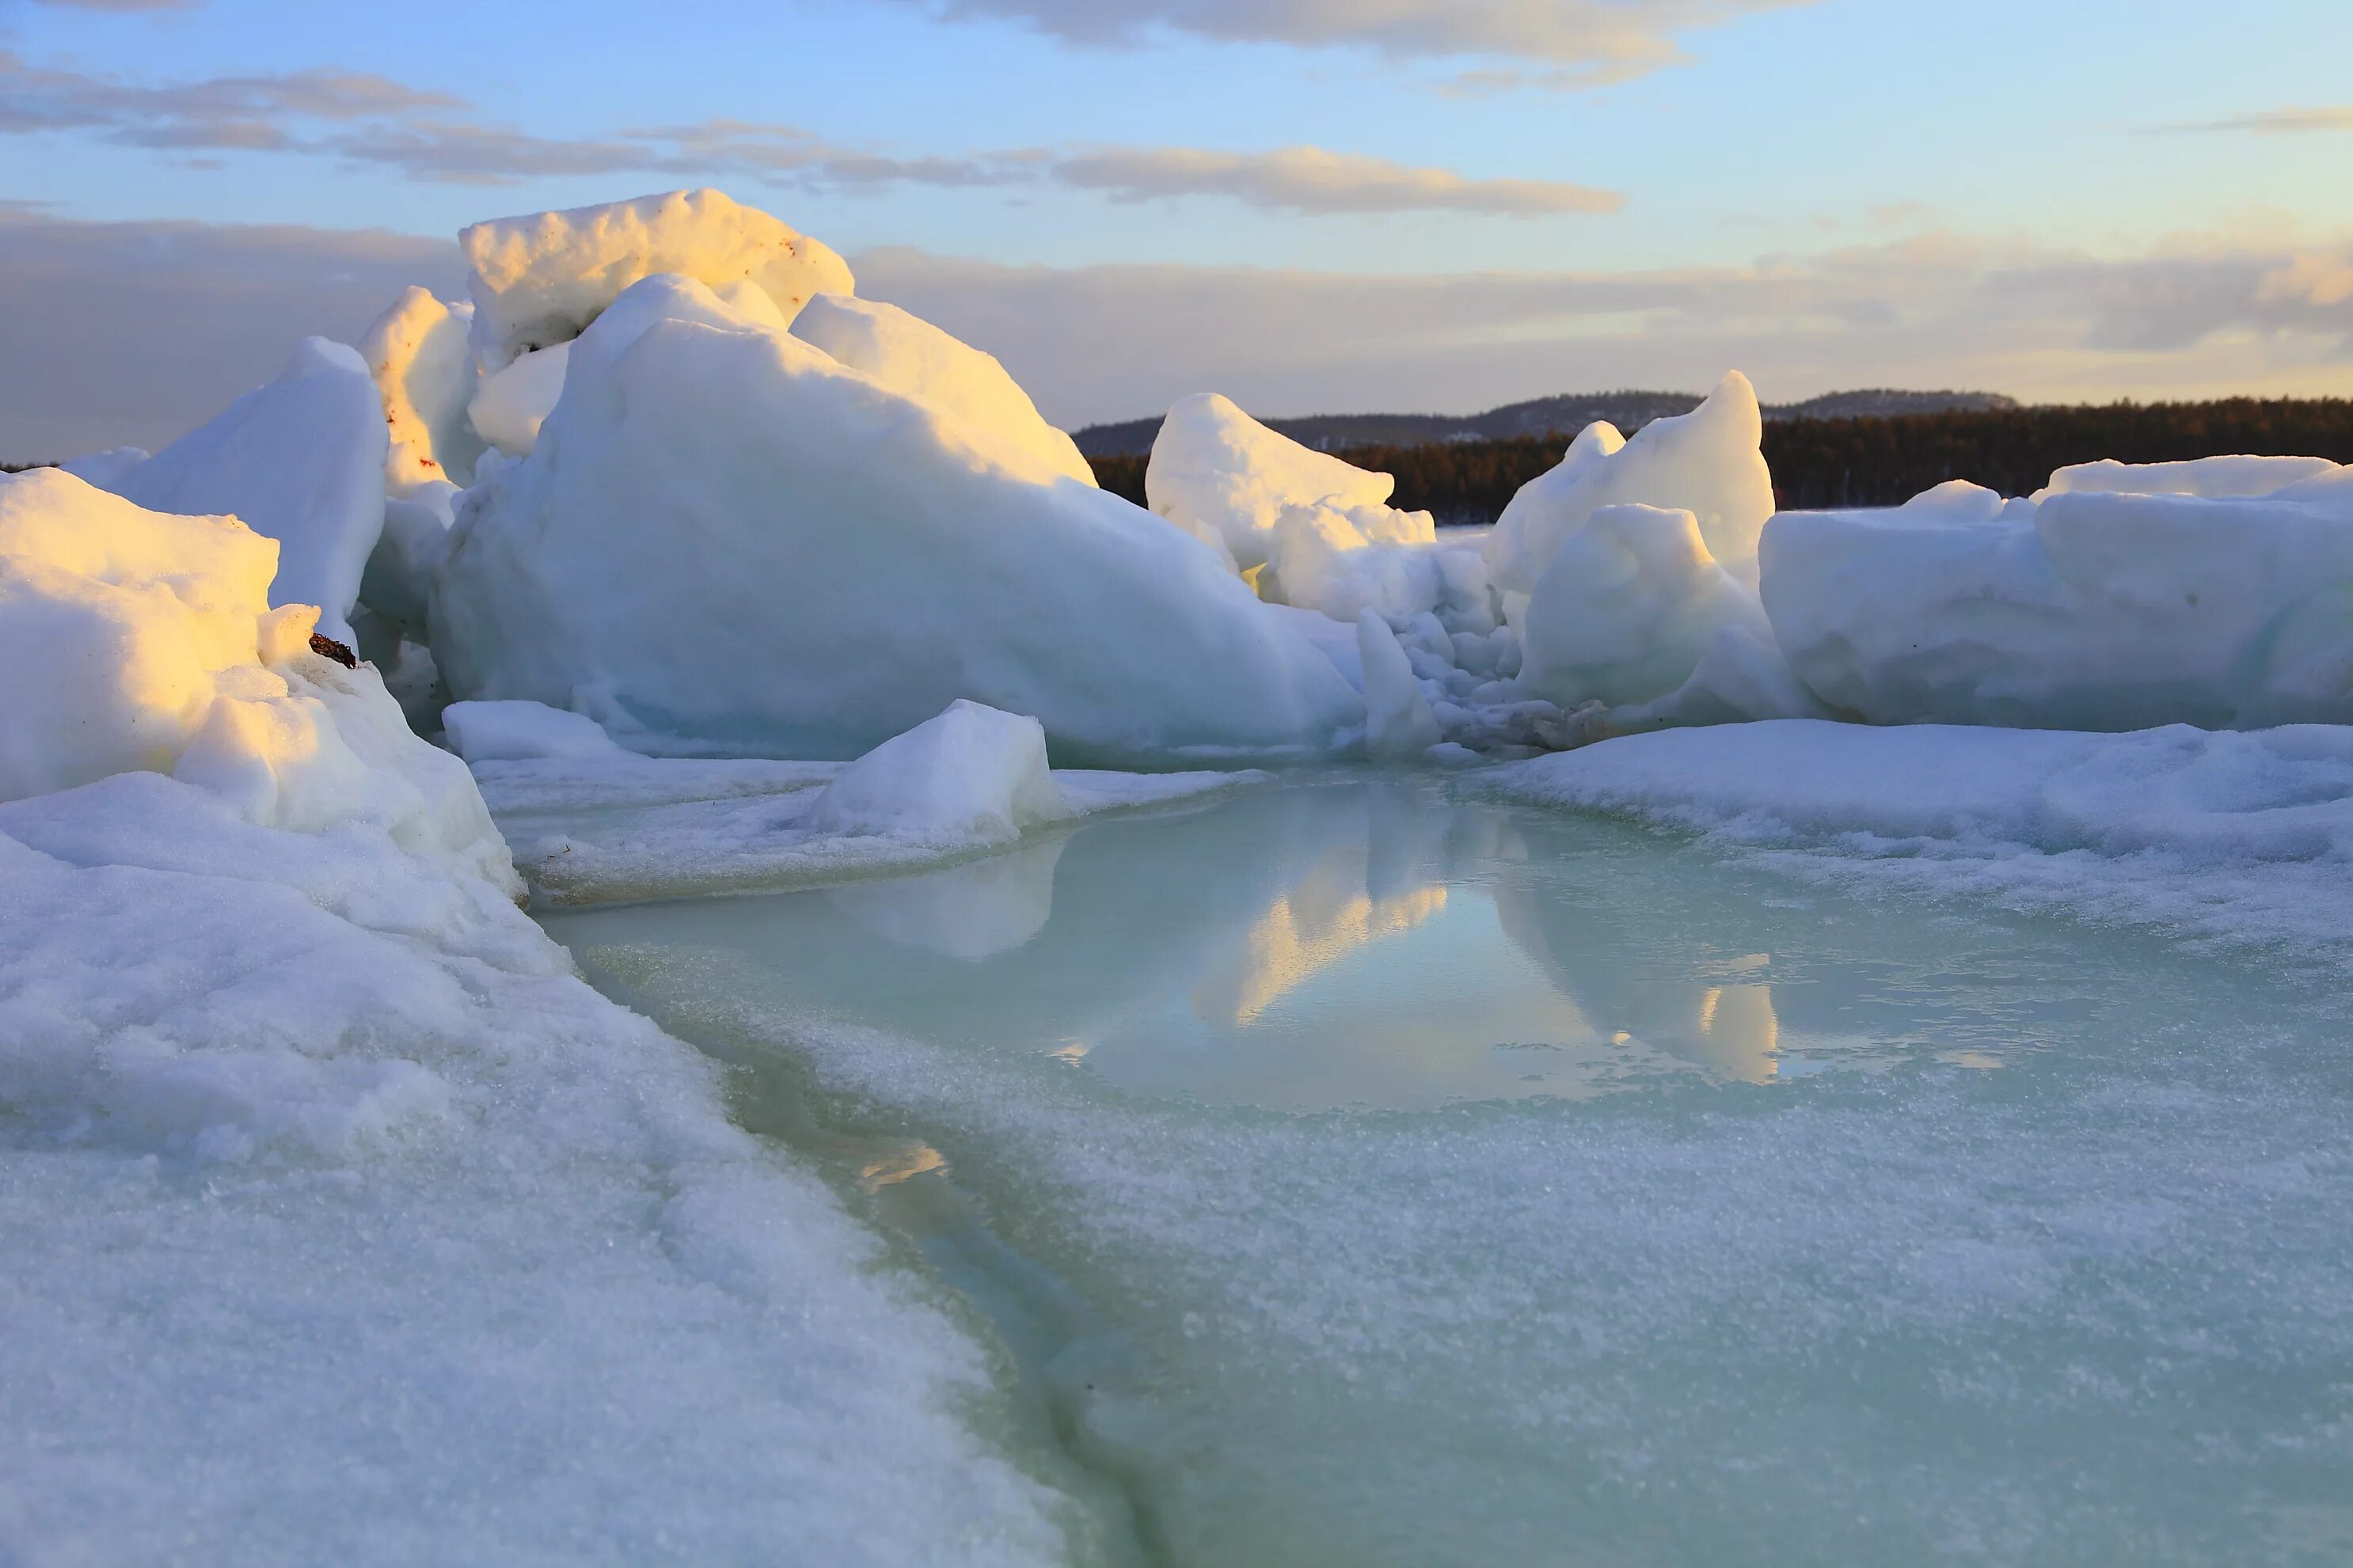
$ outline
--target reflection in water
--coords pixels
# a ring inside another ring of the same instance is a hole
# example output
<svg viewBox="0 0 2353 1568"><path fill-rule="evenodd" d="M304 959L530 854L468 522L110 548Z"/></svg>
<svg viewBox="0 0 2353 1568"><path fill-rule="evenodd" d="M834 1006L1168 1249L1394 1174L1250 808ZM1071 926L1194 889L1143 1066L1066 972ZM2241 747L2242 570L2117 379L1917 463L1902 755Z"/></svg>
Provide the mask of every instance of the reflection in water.
<svg viewBox="0 0 2353 1568"><path fill-rule="evenodd" d="M1738 879L1660 854L1655 839L1613 825L1446 798L1441 784L1390 778L1263 792L1179 814L1104 821L941 872L757 899L567 914L551 923L575 947L645 941L736 965L726 984L846 1018L993 1051L1050 1056L1121 1091L1303 1110L1348 1106L1418 1108L1466 1100L1588 1096L1668 1073L1758 1085L1832 1064L1871 1066L1926 1046L1940 1061L1990 1064L2017 1044L1985 1007L1984 973L1940 974L1950 956L1936 939L1914 944L1923 962L1909 967L1830 958L1825 917L1803 899L1725 896ZM1968 991L1975 1028L1942 1003Z"/></svg>

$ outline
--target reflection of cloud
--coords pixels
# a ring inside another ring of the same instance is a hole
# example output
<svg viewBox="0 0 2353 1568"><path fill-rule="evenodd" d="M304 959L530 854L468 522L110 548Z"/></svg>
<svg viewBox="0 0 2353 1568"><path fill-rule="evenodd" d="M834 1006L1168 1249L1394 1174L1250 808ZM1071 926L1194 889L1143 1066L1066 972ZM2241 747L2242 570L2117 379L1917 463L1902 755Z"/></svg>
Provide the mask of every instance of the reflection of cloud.
<svg viewBox="0 0 2353 1568"><path fill-rule="evenodd" d="M1448 892L1442 882L1414 887L1377 900L1365 892L1368 846L1355 842L1330 849L1246 931L1230 958L1209 970L1190 994L1193 1010L1205 1022L1240 1027L1254 1024L1268 1007L1319 973L1364 946L1414 929L1445 909Z"/></svg>

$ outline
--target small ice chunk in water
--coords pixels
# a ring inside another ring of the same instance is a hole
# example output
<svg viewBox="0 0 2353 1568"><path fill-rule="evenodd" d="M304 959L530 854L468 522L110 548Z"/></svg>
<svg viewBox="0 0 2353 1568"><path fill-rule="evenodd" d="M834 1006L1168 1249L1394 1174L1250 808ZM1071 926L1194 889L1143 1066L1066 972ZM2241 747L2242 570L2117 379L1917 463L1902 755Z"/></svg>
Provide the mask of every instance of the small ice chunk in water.
<svg viewBox="0 0 2353 1568"><path fill-rule="evenodd" d="M979 844L1009 840L1027 828L1071 815L1050 771L1043 728L1035 718L1012 714L959 699L935 718L884 742L853 763L821 793L804 825L825 833L970 839Z"/></svg>

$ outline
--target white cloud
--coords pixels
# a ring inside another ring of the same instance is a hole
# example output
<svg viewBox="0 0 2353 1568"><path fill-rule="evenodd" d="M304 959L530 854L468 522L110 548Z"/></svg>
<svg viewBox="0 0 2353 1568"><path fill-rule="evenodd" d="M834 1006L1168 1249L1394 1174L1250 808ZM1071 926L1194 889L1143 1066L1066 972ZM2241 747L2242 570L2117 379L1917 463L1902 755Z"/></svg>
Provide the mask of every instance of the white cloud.
<svg viewBox="0 0 2353 1568"><path fill-rule="evenodd" d="M1566 182L1521 179L1470 179L1443 169L1409 167L1373 157L1336 153L1309 145L1244 154L1177 148L1113 149L1065 158L1053 164L1054 177L1068 185L1105 191L1125 200L1206 194L1227 195L1257 207L1308 213L1353 213L1446 210L1522 216L1616 212L1624 204L1620 194Z"/></svg>
<svg viewBox="0 0 2353 1568"><path fill-rule="evenodd" d="M1472 91L1521 86L1591 87L1628 79L1685 58L1677 37L1747 14L1810 4L1812 0L904 0L949 17L991 17L1018 21L1073 44L1134 45L1163 32L1226 41L1368 47L1397 58L1498 58L1536 62L1546 68L1529 72L1493 68L1467 73L1458 83Z"/></svg>

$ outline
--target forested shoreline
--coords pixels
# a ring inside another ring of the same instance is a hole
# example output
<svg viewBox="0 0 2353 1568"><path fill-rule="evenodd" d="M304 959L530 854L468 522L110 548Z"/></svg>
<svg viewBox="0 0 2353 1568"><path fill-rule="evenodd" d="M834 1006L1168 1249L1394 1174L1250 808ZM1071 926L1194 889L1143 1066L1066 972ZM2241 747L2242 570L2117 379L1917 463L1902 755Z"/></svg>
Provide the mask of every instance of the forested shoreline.
<svg viewBox="0 0 2353 1568"><path fill-rule="evenodd" d="M1965 479L2012 496L2031 493L2059 467L2110 458L2134 464L2233 454L2315 456L2353 463L2353 399L2232 399L2207 402L2052 406L1876 417L1786 420L1767 423L1762 442L1780 507L1788 510L1894 505L1947 479ZM1335 454L1359 467L1393 473L1398 479L1394 505L1435 512L1442 524L1490 522L1523 484L1557 464L1573 431L1543 437L1345 448ZM1091 463L1103 487L1142 504L1146 458L1094 457Z"/></svg>

